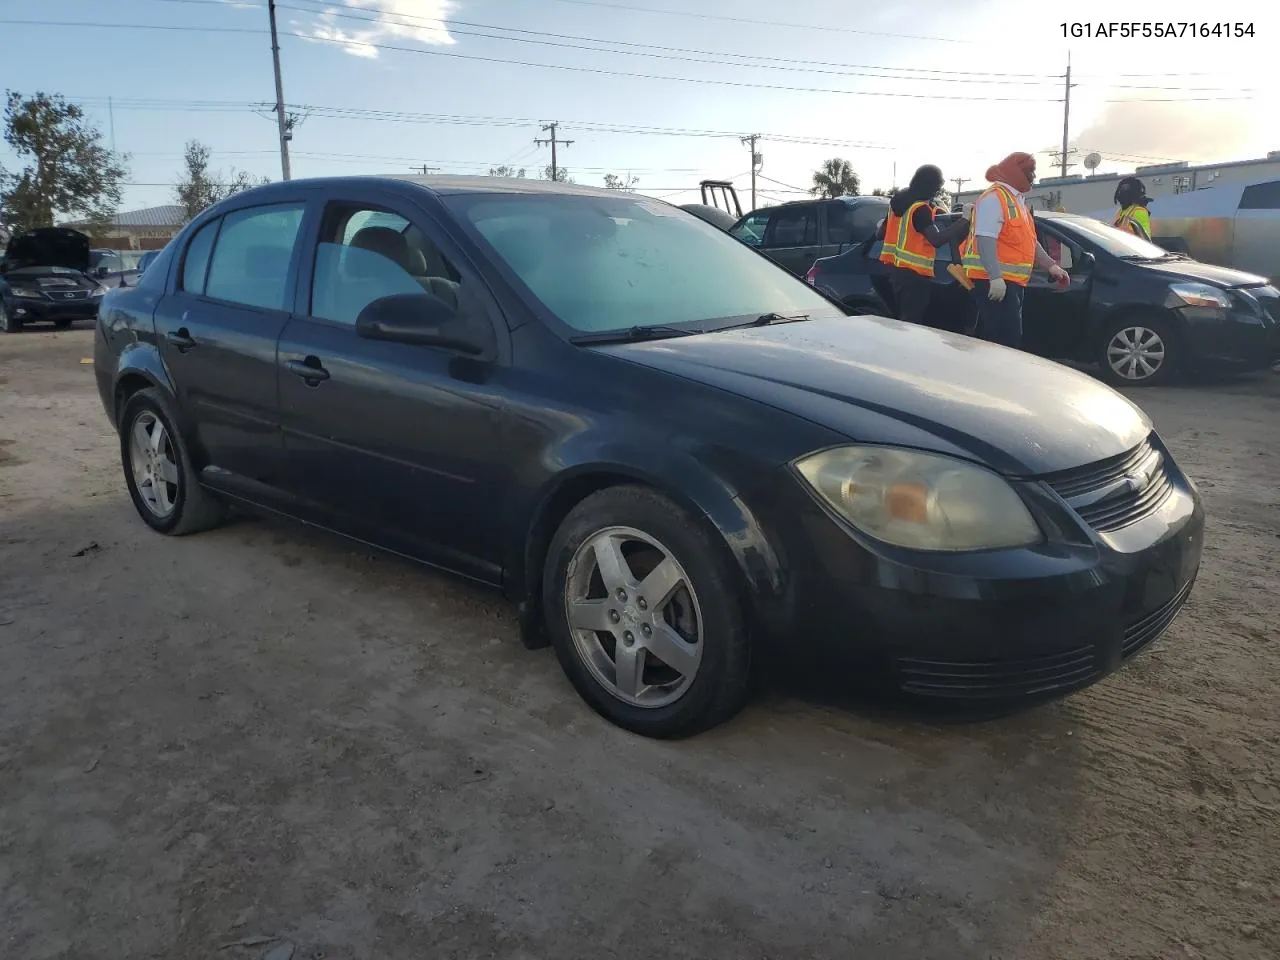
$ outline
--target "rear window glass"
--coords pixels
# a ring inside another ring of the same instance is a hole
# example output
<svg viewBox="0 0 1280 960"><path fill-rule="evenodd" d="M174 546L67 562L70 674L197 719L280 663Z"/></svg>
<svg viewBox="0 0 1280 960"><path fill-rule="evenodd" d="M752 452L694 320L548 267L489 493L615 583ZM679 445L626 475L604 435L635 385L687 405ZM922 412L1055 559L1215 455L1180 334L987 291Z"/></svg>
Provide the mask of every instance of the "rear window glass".
<svg viewBox="0 0 1280 960"><path fill-rule="evenodd" d="M205 293L210 297L259 308L280 310L286 307L286 287L293 248L304 210L304 204L282 204L241 210L225 215L210 264Z"/></svg>
<svg viewBox="0 0 1280 960"><path fill-rule="evenodd" d="M212 246L221 219L214 219L200 228L189 243L183 262L181 288L192 293L203 293Z"/></svg>

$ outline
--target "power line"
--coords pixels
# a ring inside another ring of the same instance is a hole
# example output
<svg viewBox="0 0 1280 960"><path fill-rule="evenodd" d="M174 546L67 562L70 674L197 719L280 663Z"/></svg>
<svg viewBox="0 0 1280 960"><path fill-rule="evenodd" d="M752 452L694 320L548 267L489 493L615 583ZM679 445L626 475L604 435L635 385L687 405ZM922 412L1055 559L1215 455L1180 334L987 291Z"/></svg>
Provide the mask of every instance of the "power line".
<svg viewBox="0 0 1280 960"><path fill-rule="evenodd" d="M894 98L975 102L1039 103L1058 102L1057 98L1040 98L930 94L893 91L854 90L753 83L749 82L638 73L564 64L550 64L454 53L347 38L322 37L293 32L282 35L313 42L350 46L354 43L362 47L452 59L638 79L666 81L738 88ZM68 27L82 27L96 29L144 29L187 32L253 33L259 35L261 31L244 28L182 26L133 23L129 24L75 21L51 21L0 19L0 23L31 26ZM1102 102L1168 102L1253 100L1251 96L1210 97L1127 98Z"/></svg>

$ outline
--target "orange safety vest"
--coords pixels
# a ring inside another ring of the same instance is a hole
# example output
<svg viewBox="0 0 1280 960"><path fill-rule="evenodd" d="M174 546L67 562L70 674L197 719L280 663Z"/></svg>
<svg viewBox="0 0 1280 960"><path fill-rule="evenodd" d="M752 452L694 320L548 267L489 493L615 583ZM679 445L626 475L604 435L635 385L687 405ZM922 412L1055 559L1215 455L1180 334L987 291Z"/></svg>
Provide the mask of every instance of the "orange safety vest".
<svg viewBox="0 0 1280 960"><path fill-rule="evenodd" d="M973 208L976 215L977 203L994 191L1005 206L1005 215L997 241L997 255L1001 268L1001 279L1024 287L1028 283L1034 265L1037 237L1033 220L1017 196L1008 188L1001 184L992 184L978 199ZM975 231L977 219L975 214L971 219L968 236L961 247L961 262L966 275L970 280L990 280L979 255Z"/></svg>
<svg viewBox="0 0 1280 960"><path fill-rule="evenodd" d="M927 240L921 232L915 229L913 221L915 211L922 206L929 210L931 219L937 214L934 208L928 201L921 201L911 205L896 225L895 258L895 265L923 276L930 277L934 275L935 248ZM886 226L886 238L888 235L888 226Z"/></svg>

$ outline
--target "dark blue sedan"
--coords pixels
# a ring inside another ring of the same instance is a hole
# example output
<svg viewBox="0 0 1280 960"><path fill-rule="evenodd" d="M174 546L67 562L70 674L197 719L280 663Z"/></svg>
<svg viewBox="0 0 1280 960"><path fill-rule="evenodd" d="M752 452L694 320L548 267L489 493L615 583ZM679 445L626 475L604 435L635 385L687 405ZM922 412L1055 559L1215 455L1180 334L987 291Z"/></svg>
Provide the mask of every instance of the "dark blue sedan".
<svg viewBox="0 0 1280 960"><path fill-rule="evenodd" d="M992 700L1054 696L1092 683L1157 638L1185 602L1199 567L1203 518L1198 496L1143 412L1088 376L1011 350L888 319L851 317L801 280L704 221L658 200L562 184L482 178L354 178L283 182L243 192L201 213L130 287L108 293L96 328L95 369L103 404L119 436L124 481L141 519L161 534L191 534L224 521L229 503L286 515L498 587L518 606L528 645L550 644L584 700L615 723L648 736L682 736L725 720L744 703L753 671L801 661L850 678L879 667L903 690L931 697Z"/></svg>

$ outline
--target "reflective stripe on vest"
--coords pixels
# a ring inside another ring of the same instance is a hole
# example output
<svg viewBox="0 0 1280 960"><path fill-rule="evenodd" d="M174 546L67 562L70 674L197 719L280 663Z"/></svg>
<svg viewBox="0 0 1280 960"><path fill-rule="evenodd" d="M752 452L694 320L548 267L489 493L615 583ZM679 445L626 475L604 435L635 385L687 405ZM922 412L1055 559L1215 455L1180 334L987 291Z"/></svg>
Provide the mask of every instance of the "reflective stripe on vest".
<svg viewBox="0 0 1280 960"><path fill-rule="evenodd" d="M933 277L935 252L933 247L914 226L914 216L917 209L923 207L929 210L931 219L934 215L931 203L923 202L914 202L899 222L896 244L896 266L903 268L924 276Z"/></svg>
<svg viewBox="0 0 1280 960"><path fill-rule="evenodd" d="M1035 260L1036 234L1032 218L1024 210L1012 191L1000 184L992 184L975 202L968 235L961 248L962 267L970 280L985 280L990 279L979 255L976 235L977 205L993 191L1005 206L1005 215L997 241L997 257L1000 263L1002 280L1020 285L1026 285L1031 275Z"/></svg>
<svg viewBox="0 0 1280 960"><path fill-rule="evenodd" d="M1149 219L1144 208L1135 204L1122 209L1117 215L1112 225L1118 229L1128 231L1143 239L1150 240Z"/></svg>
<svg viewBox="0 0 1280 960"><path fill-rule="evenodd" d="M885 229L879 261L883 264L890 266L896 266L898 249L899 226L901 219L891 208L885 222Z"/></svg>

